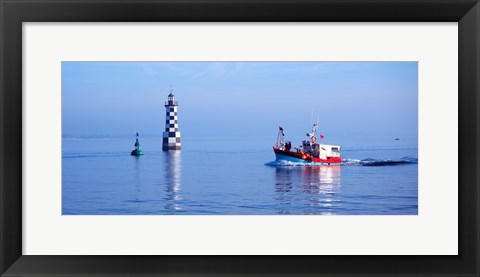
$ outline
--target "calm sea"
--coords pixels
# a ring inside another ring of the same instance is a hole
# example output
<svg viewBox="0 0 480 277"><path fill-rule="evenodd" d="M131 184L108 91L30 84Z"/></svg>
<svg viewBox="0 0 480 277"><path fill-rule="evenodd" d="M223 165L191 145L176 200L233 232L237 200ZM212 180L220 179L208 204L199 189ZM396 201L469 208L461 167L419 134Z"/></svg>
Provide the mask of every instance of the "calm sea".
<svg viewBox="0 0 480 277"><path fill-rule="evenodd" d="M182 137L182 151L162 152L162 138L140 138L141 148L146 155L138 157L129 156L135 141L134 137L127 139L121 138L99 139L64 139L62 145L62 209L64 215L123 215L138 214L161 215L205 215L209 214L224 215L376 215L384 214L413 215L418 214L418 172L416 140L400 140L388 139L371 143L354 142L342 144L342 155L345 162L340 166L306 166L277 163L272 148L275 138L242 139L238 138L194 138Z"/></svg>

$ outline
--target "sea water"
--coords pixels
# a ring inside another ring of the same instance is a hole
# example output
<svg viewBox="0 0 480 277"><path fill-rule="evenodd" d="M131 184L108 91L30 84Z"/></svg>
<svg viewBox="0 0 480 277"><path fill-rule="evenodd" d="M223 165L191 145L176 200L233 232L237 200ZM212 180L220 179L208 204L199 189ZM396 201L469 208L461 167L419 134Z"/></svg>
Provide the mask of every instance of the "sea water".
<svg viewBox="0 0 480 277"><path fill-rule="evenodd" d="M136 214L159 215L407 215L416 215L418 211L418 151L416 138L397 140L390 138L369 143L358 141L341 144L343 163L337 166L313 166L275 161L272 138L204 138L182 137L182 151L161 151L162 138L140 138L141 148L145 154L138 157L130 155L134 142L133 138L65 138L62 142L62 215L129 215Z"/></svg>

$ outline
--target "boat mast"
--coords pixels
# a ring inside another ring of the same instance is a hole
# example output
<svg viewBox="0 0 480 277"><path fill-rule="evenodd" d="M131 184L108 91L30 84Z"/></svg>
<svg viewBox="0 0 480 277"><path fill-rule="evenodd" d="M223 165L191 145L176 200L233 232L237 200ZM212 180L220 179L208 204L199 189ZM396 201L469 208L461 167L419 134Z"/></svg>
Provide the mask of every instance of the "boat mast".
<svg viewBox="0 0 480 277"><path fill-rule="evenodd" d="M285 145L284 140L284 131L282 127L280 125L279 127L279 131L277 135L277 141L275 146L278 148L280 148L284 146Z"/></svg>
<svg viewBox="0 0 480 277"><path fill-rule="evenodd" d="M312 138L315 137L315 142L319 141L318 140L315 135L315 134L317 130L319 118L317 116L317 119L315 123L313 123L312 130Z"/></svg>
<svg viewBox="0 0 480 277"><path fill-rule="evenodd" d="M317 141L317 137L316 139L315 133L317 129L317 123L313 123L312 130L312 132L310 133L306 133L307 137L309 137L312 143L316 143Z"/></svg>

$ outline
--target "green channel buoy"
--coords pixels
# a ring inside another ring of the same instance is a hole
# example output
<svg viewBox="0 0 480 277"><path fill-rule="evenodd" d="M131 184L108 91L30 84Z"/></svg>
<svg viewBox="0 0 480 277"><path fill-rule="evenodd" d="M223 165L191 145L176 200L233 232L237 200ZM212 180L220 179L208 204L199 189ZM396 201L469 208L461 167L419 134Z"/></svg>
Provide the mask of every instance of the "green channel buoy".
<svg viewBox="0 0 480 277"><path fill-rule="evenodd" d="M131 155L134 156L139 156L144 154L142 150L139 149L140 145L138 138L139 136L138 131L136 134L136 141L134 145L135 147L135 149L131 151Z"/></svg>

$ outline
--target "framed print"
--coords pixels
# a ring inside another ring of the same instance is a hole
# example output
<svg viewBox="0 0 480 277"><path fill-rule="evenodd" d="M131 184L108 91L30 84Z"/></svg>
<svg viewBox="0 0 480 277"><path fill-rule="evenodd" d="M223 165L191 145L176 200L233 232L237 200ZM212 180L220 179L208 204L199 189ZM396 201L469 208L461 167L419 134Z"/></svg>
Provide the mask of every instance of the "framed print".
<svg viewBox="0 0 480 277"><path fill-rule="evenodd" d="M366 1L248 2L199 1L195 2L147 1L2 1L1 6L2 23L1 54L1 276L56 275L88 276L93 275L322 275L478 276L478 185L479 5L477 1Z"/></svg>
<svg viewBox="0 0 480 277"><path fill-rule="evenodd" d="M25 170L24 197L29 204L22 210L25 224L23 253L29 255L60 254L118 254L147 253L153 255L191 254L313 254L317 255L376 254L457 254L456 199L456 172L439 158L434 142L443 142L444 126L451 132L457 132L457 80L446 76L457 76L457 27L455 23L429 24L365 24L331 23L249 24L153 23L110 25L69 24L68 28L52 24L24 23L25 79L24 104L29 113L25 114L25 147L31 149L24 157ZM113 252L120 239L132 233L124 215L144 234L132 246ZM312 240L308 235L278 245L284 234L314 229L318 237L329 237L330 241ZM82 34L86 34L100 45L83 57L82 51L68 51L82 45ZM338 47L350 45L350 38L360 35L366 42L357 45L352 53ZM98 231L69 242L67 237L84 228ZM349 236L349 247L339 248L343 232L350 229L358 230ZM449 155L456 156L456 138L449 138ZM62 129L48 128L42 122L57 122L60 117ZM435 58L430 48L443 44L440 58ZM245 51L244 34L257 43ZM61 157L49 160L49 171L36 166L50 157ZM140 45L130 54L126 37ZM164 96L160 87L176 79L173 85ZM191 45L199 35L204 39L189 50L181 45ZM365 43L379 36L385 38L375 46ZM428 173L432 168L450 173L439 176ZM181 248L178 241L162 238L184 236ZM313 125L296 123L299 118L309 121L311 116ZM176 37L166 45L158 37ZM35 186L30 179L43 180L43 187ZM295 106L301 108L290 117L288 110ZM312 151L316 144L327 158ZM58 228L42 228L42 222L48 222ZM51 105L47 113L34 110ZM329 148L337 147L335 161ZM245 238L232 241L229 236L241 236ZM48 97L35 91L51 91ZM218 35L225 38L211 45ZM405 34L413 43L403 43ZM199 225L204 226L193 233L189 231ZM43 201L52 197L63 201ZM260 37L269 33L268 42ZM385 62L379 55L394 60ZM441 220L435 213L443 210ZM286 42L284 37L298 37ZM276 104L267 110L269 101ZM446 211L443 202L451 203ZM61 82L52 79L62 75ZM108 32L108 41L101 37Z"/></svg>

